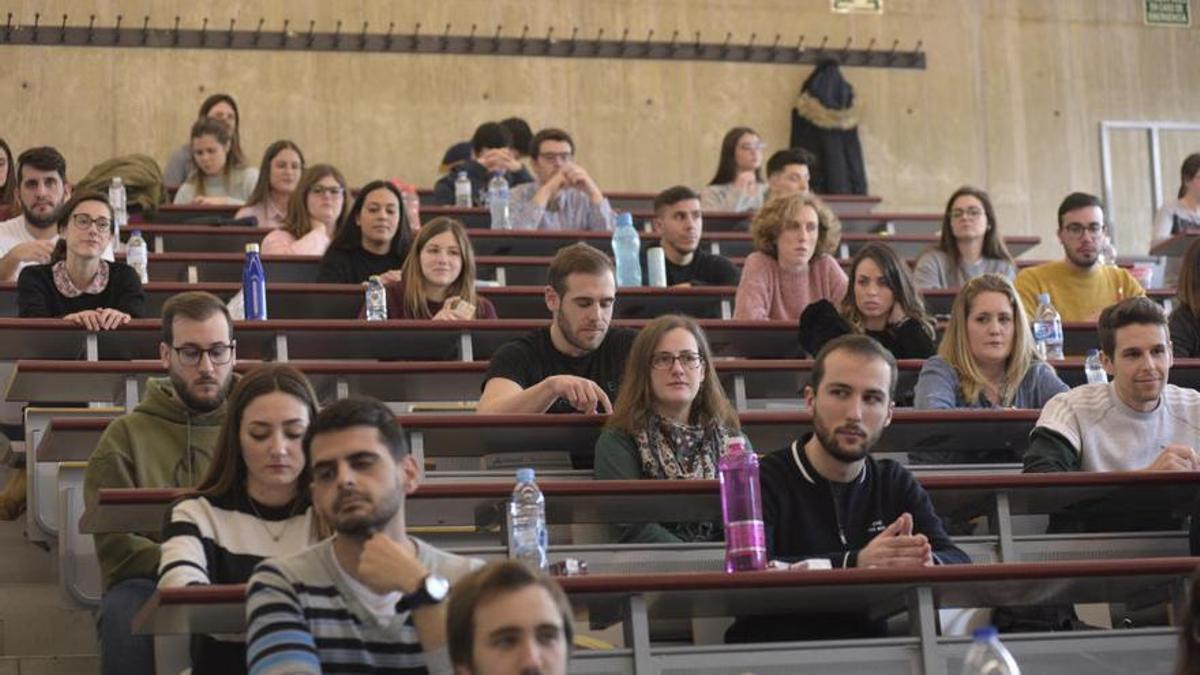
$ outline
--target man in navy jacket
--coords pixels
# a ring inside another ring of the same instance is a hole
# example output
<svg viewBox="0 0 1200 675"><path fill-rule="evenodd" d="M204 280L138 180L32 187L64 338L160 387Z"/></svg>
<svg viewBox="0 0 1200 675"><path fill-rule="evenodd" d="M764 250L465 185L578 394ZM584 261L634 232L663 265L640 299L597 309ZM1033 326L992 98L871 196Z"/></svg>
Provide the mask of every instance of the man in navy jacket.
<svg viewBox="0 0 1200 675"><path fill-rule="evenodd" d="M792 562L815 558L827 560L835 568L866 567L917 567L970 562L969 557L952 543L923 488L905 468L890 460L876 460L868 454L891 420L897 371L893 356L869 336L847 335L829 342L818 354L805 395L807 405L812 411L814 432L771 454L762 461L760 471L764 522L769 556L773 560ZM738 620L726 636L735 642L884 636L886 625L862 615L837 613L747 618Z"/></svg>

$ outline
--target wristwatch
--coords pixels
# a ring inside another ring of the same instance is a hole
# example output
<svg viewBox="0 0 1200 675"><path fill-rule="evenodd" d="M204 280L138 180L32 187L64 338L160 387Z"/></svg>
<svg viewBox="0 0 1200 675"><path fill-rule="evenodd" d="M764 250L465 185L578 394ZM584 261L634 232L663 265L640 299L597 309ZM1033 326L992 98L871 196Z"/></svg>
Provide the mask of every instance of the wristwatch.
<svg viewBox="0 0 1200 675"><path fill-rule="evenodd" d="M435 573L426 575L415 592L402 598L401 604L405 610L412 610L423 606L441 603L447 598L450 588L450 583L446 578Z"/></svg>

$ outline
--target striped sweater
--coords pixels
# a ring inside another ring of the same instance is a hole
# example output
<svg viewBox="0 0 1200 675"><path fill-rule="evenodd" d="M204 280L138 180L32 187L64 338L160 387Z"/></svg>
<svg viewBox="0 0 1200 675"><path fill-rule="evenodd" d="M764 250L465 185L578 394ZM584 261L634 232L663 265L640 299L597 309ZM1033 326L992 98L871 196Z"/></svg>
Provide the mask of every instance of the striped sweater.
<svg viewBox="0 0 1200 675"><path fill-rule="evenodd" d="M311 508L294 515L291 507L274 508L256 504L252 507L248 496L242 490L237 493L214 499L199 496L184 498L173 505L164 529L158 583L161 588L201 584L243 583L248 580L255 566L265 558L297 552L311 544L313 527ZM194 675L209 673L233 674L246 672L244 637L240 635L200 636L192 638L191 653Z"/></svg>
<svg viewBox="0 0 1200 675"><path fill-rule="evenodd" d="M247 593L247 660L250 674L261 675L304 673L453 673L446 648L425 654L410 612L399 607L387 623L380 622L349 585L336 562L331 538L299 553L259 563L250 581ZM483 563L439 550L415 538L418 558L428 570L446 577L453 583Z"/></svg>

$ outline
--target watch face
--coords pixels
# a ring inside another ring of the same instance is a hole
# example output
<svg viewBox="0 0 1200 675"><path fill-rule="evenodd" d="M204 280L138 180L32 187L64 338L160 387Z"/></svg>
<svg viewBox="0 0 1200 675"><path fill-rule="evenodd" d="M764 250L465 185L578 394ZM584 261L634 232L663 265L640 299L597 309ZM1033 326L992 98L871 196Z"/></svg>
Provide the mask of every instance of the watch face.
<svg viewBox="0 0 1200 675"><path fill-rule="evenodd" d="M433 601L440 602L445 599L448 594L450 587L449 581L446 578L436 574L430 574L426 577L425 584L425 588L426 592Z"/></svg>

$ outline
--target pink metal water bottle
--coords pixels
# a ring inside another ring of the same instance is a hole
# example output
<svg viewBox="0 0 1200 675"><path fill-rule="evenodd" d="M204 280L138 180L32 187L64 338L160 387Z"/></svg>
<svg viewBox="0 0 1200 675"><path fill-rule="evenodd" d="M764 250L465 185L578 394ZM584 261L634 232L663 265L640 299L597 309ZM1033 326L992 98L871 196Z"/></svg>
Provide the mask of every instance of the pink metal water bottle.
<svg viewBox="0 0 1200 675"><path fill-rule="evenodd" d="M719 476L726 547L725 569L727 573L745 571L762 570L766 568L767 556L761 504L758 459L754 452L748 451L744 438L734 435L726 440L724 453L719 462Z"/></svg>

